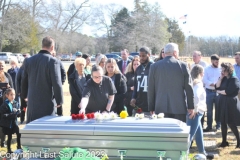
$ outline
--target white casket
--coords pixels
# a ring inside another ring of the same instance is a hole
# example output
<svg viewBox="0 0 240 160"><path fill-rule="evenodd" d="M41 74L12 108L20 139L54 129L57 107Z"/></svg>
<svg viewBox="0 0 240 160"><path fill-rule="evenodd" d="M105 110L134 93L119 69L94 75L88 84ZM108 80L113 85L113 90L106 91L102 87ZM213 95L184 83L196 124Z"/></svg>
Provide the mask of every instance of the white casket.
<svg viewBox="0 0 240 160"><path fill-rule="evenodd" d="M43 154L43 152L47 153L58 154L63 147L79 147L87 150L91 153L99 156L104 153L106 153L110 159L120 159L121 156L125 160L131 159L140 160L155 160L162 156L162 159L171 160L187 159L189 143L189 133L190 127L178 120L169 118L155 119L143 118L145 119L137 119L133 117L129 117L125 119L118 118L113 120L106 120L98 121L94 119L78 120L74 120L69 116L56 117L54 116L46 116L28 124L20 131L22 135L21 140L23 147L31 153Z"/></svg>

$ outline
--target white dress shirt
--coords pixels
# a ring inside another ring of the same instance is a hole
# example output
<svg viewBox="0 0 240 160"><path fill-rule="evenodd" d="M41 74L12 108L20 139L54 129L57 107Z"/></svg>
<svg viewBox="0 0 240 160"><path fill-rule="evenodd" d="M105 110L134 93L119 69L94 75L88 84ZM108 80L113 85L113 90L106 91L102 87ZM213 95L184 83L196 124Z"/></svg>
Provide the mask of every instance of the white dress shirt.
<svg viewBox="0 0 240 160"><path fill-rule="evenodd" d="M215 87L214 86L210 86L210 84L214 84L214 85L216 84L218 80L221 75L221 69L220 67L216 68L215 68L211 65L209 65L209 66L205 68L204 73L203 81L205 86L205 88L213 90L215 90Z"/></svg>
<svg viewBox="0 0 240 160"><path fill-rule="evenodd" d="M194 84L193 88L194 96L194 109L196 113L198 112L203 113L207 110L206 103L206 92L203 86L203 84L200 80L198 83Z"/></svg>
<svg viewBox="0 0 240 160"><path fill-rule="evenodd" d="M200 65L204 68L207 68L205 67L209 66L207 62L200 60L198 64ZM198 65L195 63L194 62L191 66L191 70L195 65Z"/></svg>

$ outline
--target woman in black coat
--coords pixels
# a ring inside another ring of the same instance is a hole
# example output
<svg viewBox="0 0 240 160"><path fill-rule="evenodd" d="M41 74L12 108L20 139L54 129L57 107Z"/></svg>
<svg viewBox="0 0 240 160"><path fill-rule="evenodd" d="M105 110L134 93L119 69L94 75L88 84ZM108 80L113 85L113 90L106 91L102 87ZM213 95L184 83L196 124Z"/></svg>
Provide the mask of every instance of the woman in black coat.
<svg viewBox="0 0 240 160"><path fill-rule="evenodd" d="M84 85L91 77L91 75L87 75L84 73L84 69L86 64L86 60L82 58L76 58L74 63L75 65L76 70L69 76L69 88L72 99L71 102L71 114L78 114L80 109L79 109L78 105L80 104L82 98L82 94L84 86Z"/></svg>
<svg viewBox="0 0 240 160"><path fill-rule="evenodd" d="M220 146L218 147L225 147L230 145L227 141L227 132L228 128L227 125L228 125L234 134L236 138L237 142L236 148L240 148L240 143L239 132L237 128L240 124L240 111L237 107L237 97L239 90L239 79L232 75L234 70L231 63L221 63L222 71L221 75L222 74L215 86L217 91L217 93L219 93L218 101L219 109L219 115L221 123L222 137L222 142Z"/></svg>
<svg viewBox="0 0 240 160"><path fill-rule="evenodd" d="M122 72L120 71L116 62L114 59L111 58L107 60L105 67L105 75L112 79L112 80L114 83L115 87L117 91L114 98L114 102L112 106L112 111L117 112L115 113L120 114L121 111L124 110L124 101L126 90L127 92L126 77L120 73Z"/></svg>
<svg viewBox="0 0 240 160"><path fill-rule="evenodd" d="M125 100L124 102L127 108L129 116L132 116L133 107L130 105L130 101L131 101L134 88L134 76L136 69L140 64L140 60L139 57L134 57L134 58L130 64L129 62L129 64L126 71L127 87L127 92L125 96Z"/></svg>

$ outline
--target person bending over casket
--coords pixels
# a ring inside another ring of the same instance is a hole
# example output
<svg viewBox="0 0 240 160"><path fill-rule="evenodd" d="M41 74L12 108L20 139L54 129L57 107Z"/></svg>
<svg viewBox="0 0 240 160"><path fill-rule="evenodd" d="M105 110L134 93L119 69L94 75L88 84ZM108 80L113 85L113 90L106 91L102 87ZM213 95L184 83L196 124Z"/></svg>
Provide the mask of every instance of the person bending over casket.
<svg viewBox="0 0 240 160"><path fill-rule="evenodd" d="M81 101L79 105L80 110L79 113L90 113L99 111L102 112L110 112L114 99L114 96L117 92L115 87L112 81L109 77L105 76L103 76L103 71L102 67L98 66L94 66L92 69L92 77L84 86L82 97Z"/></svg>

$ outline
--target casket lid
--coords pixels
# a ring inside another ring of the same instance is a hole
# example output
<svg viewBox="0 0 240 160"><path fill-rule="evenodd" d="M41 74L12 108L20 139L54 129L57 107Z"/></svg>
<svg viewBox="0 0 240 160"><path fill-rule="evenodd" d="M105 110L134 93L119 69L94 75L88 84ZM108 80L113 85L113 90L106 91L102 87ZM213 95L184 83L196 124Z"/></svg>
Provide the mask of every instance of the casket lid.
<svg viewBox="0 0 240 160"><path fill-rule="evenodd" d="M129 117L125 119L117 118L113 120L107 120L97 121L94 119L78 120L74 120L69 116L63 116L59 117L53 116L48 116L41 118L26 124L25 128L21 130L21 133L31 133L54 134L67 134L90 135L94 135L99 136L103 135L116 136L156 136L167 137L171 136L178 137L188 137L190 127L186 125L187 124L183 122L172 118L152 119L147 118L141 119L137 119L133 117Z"/></svg>

